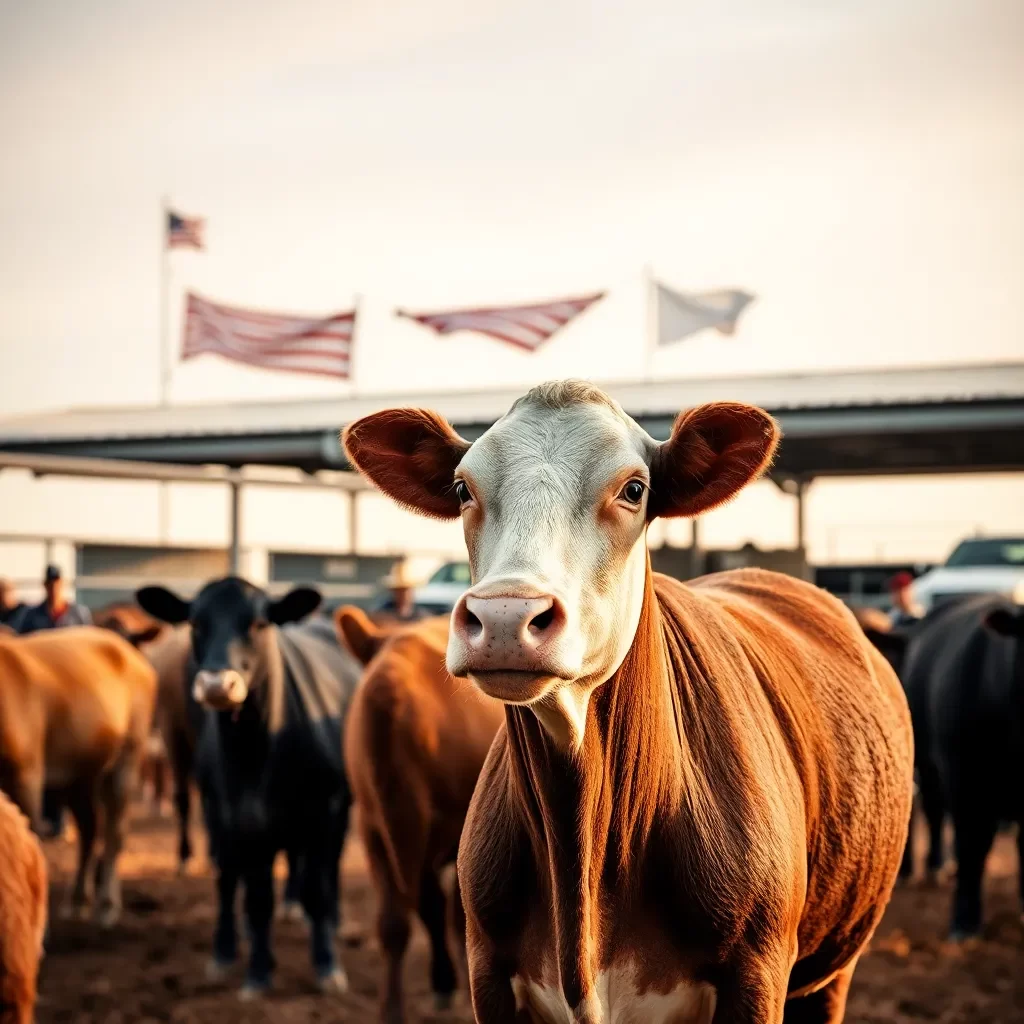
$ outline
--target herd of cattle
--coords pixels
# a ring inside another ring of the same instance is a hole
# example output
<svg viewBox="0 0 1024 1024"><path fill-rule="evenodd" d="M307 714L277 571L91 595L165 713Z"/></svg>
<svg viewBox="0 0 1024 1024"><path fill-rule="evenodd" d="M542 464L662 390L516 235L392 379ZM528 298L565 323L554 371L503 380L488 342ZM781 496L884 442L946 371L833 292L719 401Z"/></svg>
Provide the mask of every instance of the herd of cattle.
<svg viewBox="0 0 1024 1024"><path fill-rule="evenodd" d="M377 936L387 965L380 1010L385 1024L403 1022L402 963L415 913L431 938L431 986L441 1007L467 981L476 1019L487 1024L608 1024L698 1022L829 1024L843 1020L849 982L899 876L913 871L908 834L915 782L930 831L929 872L944 867L943 822L952 819L957 869L951 932L959 940L980 932L982 869L997 829L1024 816L1024 610L1001 596L979 596L940 606L917 624L896 629L871 614L855 615L823 591L786 576L746 568L683 583L650 572L645 527L656 516L696 516L728 499L767 468L779 439L771 417L752 407L720 402L681 414L668 442L655 443L601 391L571 381L534 389L472 446L433 413L398 408L350 425L344 437L350 460L389 497L428 516L462 519L474 582L448 618L403 623L344 607L325 619L316 590L298 587L279 599L234 576L209 583L189 602L158 586L95 615L97 625L0 639L0 789L0 957L0 1020L31 1021L46 924L46 872L38 841L44 788L58 792L77 823L80 860L66 911L81 914L92 896L96 920L110 927L121 911L117 869L129 793L158 733L173 774L182 867L189 858L192 787L200 794L218 905L209 970L219 977L240 955L234 893L242 884L248 953L243 996L256 997L272 983L273 860L286 852L289 868L282 911L306 916L314 976L325 993L347 986L336 943L341 911L339 864L351 807L378 896ZM102 828L102 855L94 871L94 845ZM458 865L447 895L441 873Z"/></svg>

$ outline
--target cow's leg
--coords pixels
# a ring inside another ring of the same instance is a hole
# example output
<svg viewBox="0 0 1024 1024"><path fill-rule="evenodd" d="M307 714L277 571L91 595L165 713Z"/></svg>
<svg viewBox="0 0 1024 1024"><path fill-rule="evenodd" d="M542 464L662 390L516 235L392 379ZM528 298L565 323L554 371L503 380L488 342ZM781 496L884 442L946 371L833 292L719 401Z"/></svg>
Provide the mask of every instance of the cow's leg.
<svg viewBox="0 0 1024 1024"><path fill-rule="evenodd" d="M1022 909L1021 916L1022 923L1024 923L1024 814L1018 814L1018 825L1017 838L1018 860L1019 886L1019 897Z"/></svg>
<svg viewBox="0 0 1024 1024"><path fill-rule="evenodd" d="M244 984L240 994L242 998L247 999L259 996L269 988L275 964L271 948L271 930L275 898L273 876L274 851L256 849L246 852L245 885L245 912L251 945L249 963Z"/></svg>
<svg viewBox="0 0 1024 1024"><path fill-rule="evenodd" d="M982 882L985 865L996 833L997 821L995 816L981 811L968 810L962 803L953 812L957 867L950 938L955 943L977 936L981 932L982 914Z"/></svg>
<svg viewBox="0 0 1024 1024"><path fill-rule="evenodd" d="M104 827L104 847L97 877L95 912L97 922L105 928L115 924L121 913L121 895L120 882L117 872L117 861L124 842L124 824L131 781L134 775L135 764L130 756L123 756L116 765L100 782L100 802L103 811Z"/></svg>
<svg viewBox="0 0 1024 1024"><path fill-rule="evenodd" d="M49 838L58 838L62 836L64 829L64 817L65 805L63 793L51 788L44 788L42 802L42 817L47 826L47 834Z"/></svg>
<svg viewBox="0 0 1024 1024"><path fill-rule="evenodd" d="M348 832L352 803L352 799L346 788L338 812L337 829L334 848L332 850L333 866L330 870L329 879L331 886L331 892L333 919L335 932L340 937L342 925L341 890L341 863L345 842Z"/></svg>
<svg viewBox="0 0 1024 1024"><path fill-rule="evenodd" d="M945 820L945 802L941 779L934 767L929 765L922 769L920 777L920 803L928 828L929 841L926 864L927 880L932 883L937 882L945 862L945 855L943 831Z"/></svg>
<svg viewBox="0 0 1024 1024"><path fill-rule="evenodd" d="M217 862L217 888L218 912L213 941L213 953L207 967L207 976L212 980L220 980L230 969L237 959L237 938L235 906L237 889L240 875L236 852L229 844L221 843L221 855Z"/></svg>
<svg viewBox="0 0 1024 1024"><path fill-rule="evenodd" d="M840 1024L844 1019L848 995L856 963L856 960L845 968L827 985L818 991L802 997L790 1000L786 1005L783 1019L785 1024Z"/></svg>
<svg viewBox="0 0 1024 1024"><path fill-rule="evenodd" d="M532 1024L535 1019L527 1009L517 1010L516 999L511 983L512 971L506 966L499 963L484 944L474 940L471 925L467 936L468 944L477 951L471 958L470 985L470 995L474 1020L491 1024Z"/></svg>
<svg viewBox="0 0 1024 1024"><path fill-rule="evenodd" d="M404 1024L403 962L410 935L410 902L397 883L383 840L377 830L363 828L363 838L378 899L377 929L379 941L386 959L386 978L381 1007L381 1021L385 1024ZM492 1017L478 1016L478 1020L492 1021Z"/></svg>
<svg viewBox="0 0 1024 1024"><path fill-rule="evenodd" d="M77 870L72 890L62 913L65 917L77 916L87 907L89 878L92 867L97 829L96 796L92 788L83 786L72 792L69 799L69 807L74 818L79 836L79 854Z"/></svg>
<svg viewBox="0 0 1024 1024"><path fill-rule="evenodd" d="M740 964L720 981L714 1001L713 1024L782 1024L790 1019L786 1014L786 998L792 957L785 956L781 953L777 956ZM697 1014L694 1019L705 1019Z"/></svg>
<svg viewBox="0 0 1024 1024"><path fill-rule="evenodd" d="M38 835L42 836L44 775L42 763L31 763L19 766L5 761L0 763L0 789L4 790L27 818L32 829Z"/></svg>
<svg viewBox="0 0 1024 1024"><path fill-rule="evenodd" d="M450 1008L457 981L455 969L447 944L447 911L445 895L436 872L429 864L421 875L419 902L419 915L428 933L431 945L431 984L437 1008L442 1011Z"/></svg>
<svg viewBox="0 0 1024 1024"><path fill-rule="evenodd" d="M908 831L902 859L898 874L898 881L904 883L910 882L914 874L914 848L916 812L916 799L911 808L910 819Z"/></svg>
<svg viewBox="0 0 1024 1024"><path fill-rule="evenodd" d="M288 870L283 897L278 913L279 918L295 920L301 920L303 916L302 887L303 858L293 847L286 851Z"/></svg>
<svg viewBox="0 0 1024 1024"><path fill-rule="evenodd" d="M305 855L302 875L301 900L310 924L311 956L319 987L324 991L340 993L348 990L348 979L337 958L335 944L337 925L337 876L340 853L341 833L340 824L328 814L324 829L313 836Z"/></svg>
<svg viewBox="0 0 1024 1024"><path fill-rule="evenodd" d="M187 864L192 855L190 832L192 781L194 770L194 752L187 736L174 737L167 746L174 791L174 800L178 821L179 834L178 853L178 875L184 875Z"/></svg>

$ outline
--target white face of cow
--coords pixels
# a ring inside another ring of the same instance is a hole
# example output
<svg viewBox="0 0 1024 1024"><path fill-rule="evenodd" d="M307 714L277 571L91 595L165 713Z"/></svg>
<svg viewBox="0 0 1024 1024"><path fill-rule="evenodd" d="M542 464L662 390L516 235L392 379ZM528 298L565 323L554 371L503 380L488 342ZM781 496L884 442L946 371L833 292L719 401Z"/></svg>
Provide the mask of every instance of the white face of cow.
<svg viewBox="0 0 1024 1024"><path fill-rule="evenodd" d="M638 426L608 405L582 401L559 409L525 402L486 433L465 455L454 474L474 584L454 609L448 652L449 670L456 675L470 675L485 692L511 703L558 705L576 718L593 687L607 680L622 662L635 634L643 600L646 570L646 509L650 483L649 462L657 446Z"/></svg>
<svg viewBox="0 0 1024 1024"><path fill-rule="evenodd" d="M535 388L472 446L461 439L437 416L416 410L391 410L359 421L346 431L345 442L352 461L383 490L402 503L430 515L462 518L474 584L454 608L448 648L449 671L471 677L485 692L508 703L530 705L557 741L570 745L581 741L590 694L620 667L634 639L643 604L647 572L646 527L652 515L694 515L727 499L768 464L778 436L773 421L759 409L727 404L705 406L678 418L671 440L659 445L599 390L574 381Z"/></svg>

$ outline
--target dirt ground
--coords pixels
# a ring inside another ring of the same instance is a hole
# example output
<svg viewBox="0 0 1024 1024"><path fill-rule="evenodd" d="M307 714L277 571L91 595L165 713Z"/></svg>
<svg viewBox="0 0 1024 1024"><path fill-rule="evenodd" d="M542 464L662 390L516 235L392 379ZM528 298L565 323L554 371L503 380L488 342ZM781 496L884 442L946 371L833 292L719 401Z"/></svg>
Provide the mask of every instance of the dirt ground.
<svg viewBox="0 0 1024 1024"><path fill-rule="evenodd" d="M118 1024L165 1021L189 1024L303 1024L307 1022L375 1022L383 970L372 931L374 900L359 843L351 840L344 861L344 916L348 935L342 953L352 988L347 996L321 996L313 989L304 924L288 921L275 924L275 945L278 967L273 994L257 1004L239 1002L235 993L241 975L227 983L209 983L203 974L210 944L214 904L211 878L202 867L182 880L175 876L173 829L170 821L137 813L121 863L126 911L114 930L101 934L90 923L52 918L51 933L42 972L38 1024ZM984 940L972 950L951 950L943 944L950 891L913 888L898 891L868 953L857 971L847 1017L849 1024L886 1024L931 1021L949 1024L1019 1024L1024 1020L1024 937L1016 895L1016 853L1012 841L1003 836L990 861L987 891L987 926ZM433 1012L428 985L426 937L417 930L406 962L411 1024L450 1024L471 1019L464 1000L450 1013ZM59 839L48 844L55 908L65 892L74 857L74 845Z"/></svg>

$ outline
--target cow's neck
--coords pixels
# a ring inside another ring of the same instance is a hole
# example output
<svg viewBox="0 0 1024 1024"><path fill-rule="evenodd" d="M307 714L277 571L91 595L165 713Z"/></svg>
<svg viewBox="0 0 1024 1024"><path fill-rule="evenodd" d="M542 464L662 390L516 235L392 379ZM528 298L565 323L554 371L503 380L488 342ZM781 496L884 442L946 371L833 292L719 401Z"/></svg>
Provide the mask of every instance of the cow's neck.
<svg viewBox="0 0 1024 1024"><path fill-rule="evenodd" d="M547 876L554 913L554 934L563 991L571 1007L586 995L593 968L593 940L600 934L598 903L604 891L629 899L628 883L640 873L628 870L642 853L657 812L678 805L685 757L670 689L660 615L648 565L643 607L634 643L617 673L595 691L587 707L582 742L566 747L544 726L532 710L515 705L506 708L512 791L528 827L542 876Z"/></svg>

